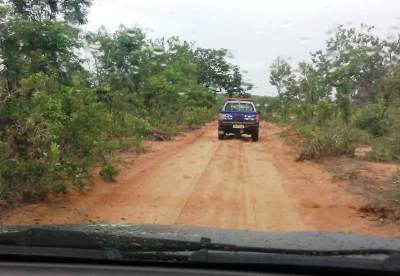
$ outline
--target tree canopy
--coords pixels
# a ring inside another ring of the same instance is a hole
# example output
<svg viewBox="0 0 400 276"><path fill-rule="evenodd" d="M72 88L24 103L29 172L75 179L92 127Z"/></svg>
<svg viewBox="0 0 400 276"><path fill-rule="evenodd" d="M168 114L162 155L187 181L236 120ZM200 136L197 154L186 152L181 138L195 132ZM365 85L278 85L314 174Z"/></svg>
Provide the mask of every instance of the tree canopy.
<svg viewBox="0 0 400 276"><path fill-rule="evenodd" d="M400 155L400 123L399 119L400 101L400 81L399 77L400 59L399 47L400 43L400 35L391 39L383 39L373 33L375 28L361 24L360 28L346 28L340 25L327 41L325 49L311 53L309 62L300 62L294 70L287 61L279 57L272 63L268 82L276 87L280 105L274 107L283 121L294 121L299 127L311 140L307 140L308 150L315 153L320 151L342 153L352 153L352 147L358 143L370 143L375 140L379 158L392 159L398 160Z"/></svg>
<svg viewBox="0 0 400 276"><path fill-rule="evenodd" d="M138 151L142 140L147 138L166 139L178 132L190 128L195 128L214 118L220 95L241 93L250 86L243 82L241 70L230 61L230 55L226 49L211 49L197 47L194 42L185 41L177 37L149 39L144 30L138 27L120 26L115 32L109 33L104 27L95 32L83 32L80 26L87 21L87 14L91 0L44 0L6 1L0 0L0 198L12 201L42 199L50 193L63 193L71 189L84 190L94 164L102 164L101 175L111 179L116 171L113 164L114 152L121 149Z"/></svg>

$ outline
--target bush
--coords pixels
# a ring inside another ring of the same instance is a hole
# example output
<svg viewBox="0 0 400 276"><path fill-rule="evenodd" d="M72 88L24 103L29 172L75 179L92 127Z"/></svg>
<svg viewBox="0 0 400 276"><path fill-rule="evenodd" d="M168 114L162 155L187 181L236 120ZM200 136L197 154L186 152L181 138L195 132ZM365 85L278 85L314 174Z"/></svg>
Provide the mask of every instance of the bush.
<svg viewBox="0 0 400 276"><path fill-rule="evenodd" d="M212 120L215 116L216 112L214 110L204 107L192 107L185 110L184 113L185 126L189 128L189 129L193 129L198 128L206 122Z"/></svg>
<svg viewBox="0 0 400 276"><path fill-rule="evenodd" d="M58 17L47 13L31 17L15 9L14 4L6 5L0 0L0 12L6 23L0 45L0 171L0 201L41 200L53 193L65 193L71 189L84 190L94 165L102 163L101 176L112 181L119 171L109 160L117 150L139 151L142 141L150 136L156 130L168 137L189 128L196 128L214 117L216 97L204 75L206 69L219 71L223 68L226 76L213 85L227 87L237 80L231 79L232 69L237 68L227 60L227 53L208 49L195 48L194 44L174 38L158 40L146 39L145 33L138 28L127 28L122 26L112 35L103 30L81 36L77 22L69 22L60 9ZM85 69L87 64L78 55L81 45L94 45L99 46L90 59L96 61L95 72ZM76 10L83 21L85 16ZM218 64L214 63L213 58L218 58Z"/></svg>
<svg viewBox="0 0 400 276"><path fill-rule="evenodd" d="M392 123L392 121L387 111L387 107L382 103L378 103L376 104L370 104L365 107L359 109L355 115L353 120L356 127L368 131L371 135L376 136L381 136L388 133Z"/></svg>
<svg viewBox="0 0 400 276"><path fill-rule="evenodd" d="M366 155L370 160L383 161L400 161L400 129L399 110L397 104L387 105L383 102L374 103L363 107L353 105L351 109L354 111L351 117L351 123L347 123L338 112L338 105L323 100L313 107L314 113L313 120L305 116L308 112L304 106L291 110L299 115L293 123L302 136L302 151L298 159L300 160L320 158L325 155L332 155L353 154L355 148L360 145L370 145L373 150Z"/></svg>
<svg viewBox="0 0 400 276"><path fill-rule="evenodd" d="M365 142L367 138L362 131L344 125L334 121L332 121L325 126L320 128L316 128L309 125L299 128L300 132L303 136L303 140L302 142L303 148L298 158L298 161L304 160L315 159L328 155L334 155L353 154L356 147L358 145Z"/></svg>
<svg viewBox="0 0 400 276"><path fill-rule="evenodd" d="M7 118L7 124L0 125L0 200L17 201L23 200L30 201L44 200L49 194L67 193L69 189L85 190L92 166L99 162L105 162L100 172L101 176L108 181L113 181L118 173L118 169L108 161L114 151L121 149L139 152L143 140L147 138L153 130L158 128L170 137L175 134L186 129L199 127L207 121L214 118L214 98L205 97L203 104L209 103L210 107L202 106L195 106L192 98L182 98L180 105L170 104L157 109L128 110L109 110L106 104L98 101L97 92L87 87L62 86L58 85L56 93L44 87L55 87L51 79L46 79L41 73L24 81L24 89L33 90L31 98L21 97L15 97L0 107L0 118ZM202 98L204 93L196 96Z"/></svg>
<svg viewBox="0 0 400 276"><path fill-rule="evenodd" d="M119 174L119 172L118 168L114 165L110 163L105 163L99 173L102 178L107 181L113 182L115 181L115 177Z"/></svg>
<svg viewBox="0 0 400 276"><path fill-rule="evenodd" d="M316 125L321 126L322 126L333 119L335 115L336 111L336 105L332 103L325 100L321 100L314 108L314 121Z"/></svg>
<svg viewBox="0 0 400 276"><path fill-rule="evenodd" d="M372 152L370 152L367 156L369 160L376 161L400 161L400 137L381 137L373 142L372 145Z"/></svg>

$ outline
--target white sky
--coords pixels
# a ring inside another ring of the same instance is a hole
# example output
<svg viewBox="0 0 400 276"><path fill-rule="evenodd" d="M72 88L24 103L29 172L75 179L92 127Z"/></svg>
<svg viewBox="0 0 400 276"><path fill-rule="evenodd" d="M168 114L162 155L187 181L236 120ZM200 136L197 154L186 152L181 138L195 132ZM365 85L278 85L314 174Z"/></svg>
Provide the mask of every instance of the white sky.
<svg viewBox="0 0 400 276"><path fill-rule="evenodd" d="M148 36L152 38L177 35L185 40L195 41L198 46L214 48L227 48L233 53L234 57L232 62L239 65L241 69L247 71L245 78L257 86L251 93L262 95L275 95L275 90L268 82L268 68L275 57L280 56L287 57L293 65L303 60L307 60L310 52L323 48L330 31L338 24L345 24L349 26L358 26L362 23L376 26L378 34L385 38L397 29L400 24L400 0L394 0L215 0L94 0L89 15L89 21L85 28L94 31L103 25L110 31L114 30L121 24L128 26L136 25L148 30Z"/></svg>

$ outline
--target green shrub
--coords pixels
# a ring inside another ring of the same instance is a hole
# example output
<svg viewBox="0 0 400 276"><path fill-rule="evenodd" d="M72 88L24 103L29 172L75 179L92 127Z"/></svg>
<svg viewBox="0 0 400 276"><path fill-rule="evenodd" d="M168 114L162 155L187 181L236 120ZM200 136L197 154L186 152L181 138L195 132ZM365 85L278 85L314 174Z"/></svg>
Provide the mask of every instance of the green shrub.
<svg viewBox="0 0 400 276"><path fill-rule="evenodd" d="M372 150L367 156L369 160L376 161L400 161L400 137L396 136L398 137L382 137L380 138L375 140L372 144Z"/></svg>
<svg viewBox="0 0 400 276"><path fill-rule="evenodd" d="M332 103L325 100L321 100L314 108L314 121L316 125L321 126L322 126L333 119L335 115L336 111L336 106Z"/></svg>
<svg viewBox="0 0 400 276"><path fill-rule="evenodd" d="M370 104L365 107L359 108L353 119L355 126L361 129L368 131L372 135L377 136L381 136L387 134L392 124L392 121L387 111L387 107L382 103L378 103L376 104Z"/></svg>
<svg viewBox="0 0 400 276"><path fill-rule="evenodd" d="M392 159L399 161L400 161L400 136L397 136L391 141L390 148Z"/></svg>
<svg viewBox="0 0 400 276"><path fill-rule="evenodd" d="M316 159L328 155L336 155L353 154L357 145L364 143L368 139L364 133L357 129L349 127L334 121L333 121L323 127L319 128L311 127L310 125L300 128L300 132L303 136L303 140L302 142L303 148L297 160L303 160Z"/></svg>
<svg viewBox="0 0 400 276"><path fill-rule="evenodd" d="M199 127L205 123L205 122L209 121L215 117L216 116L214 110L210 110L209 108L203 107L191 107L193 108L186 109L184 112L185 126L189 128L190 129L194 129Z"/></svg>
<svg viewBox="0 0 400 276"><path fill-rule="evenodd" d="M113 182L115 181L115 177L119 174L119 172L118 168L114 165L110 163L105 163L102 167L99 173L102 178L107 181Z"/></svg>
<svg viewBox="0 0 400 276"><path fill-rule="evenodd" d="M143 151L143 140L142 138L134 137L124 137L120 139L119 146L120 150L133 152L135 153L139 153Z"/></svg>
<svg viewBox="0 0 400 276"><path fill-rule="evenodd" d="M119 150L140 151L142 142L156 130L170 137L181 131L198 127L215 116L217 98L214 92L208 89L205 80L200 81L205 60L200 57L210 49L198 52L194 45L172 37L164 42L146 39L144 32L138 28L122 27L112 35L104 31L88 34L83 38L78 37L80 30L76 25L64 20L61 11L58 17L47 14L39 20L34 16L27 18L27 14L9 13L0 0L0 12L7 21L0 46L0 55L3 59L1 64L0 87L0 200L13 201L27 200L32 201L45 199L51 193L66 193L69 189L85 190L93 167L98 163L104 164L100 172L105 179L114 180L118 172L117 167L109 159ZM85 69L85 63L76 55L81 44L101 44L93 59L96 63L95 72ZM224 69L235 68L226 59L224 50L218 59ZM230 77L230 70L226 70L226 77ZM161 49L162 55L157 54Z"/></svg>

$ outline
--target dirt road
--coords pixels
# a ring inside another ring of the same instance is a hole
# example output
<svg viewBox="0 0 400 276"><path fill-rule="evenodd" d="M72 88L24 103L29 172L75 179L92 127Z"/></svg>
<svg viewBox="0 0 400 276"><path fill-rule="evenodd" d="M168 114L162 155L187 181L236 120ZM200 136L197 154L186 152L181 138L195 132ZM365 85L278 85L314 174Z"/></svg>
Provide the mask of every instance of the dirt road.
<svg viewBox="0 0 400 276"><path fill-rule="evenodd" d="M290 149L279 136L280 128L266 123L262 124L260 141L255 143L247 139L230 139L219 141L216 137L216 123L213 122L200 129L166 142L148 142L147 152L135 158L127 158L116 183L107 183L95 176L93 188L85 194L72 194L62 198L53 198L48 203L30 204L3 214L0 223L5 224L15 224L90 223L94 222L117 223L171 224L231 228L264 231L339 231L390 236L400 236L399 228L392 225L380 225L378 221L363 217L357 210L363 203L363 199L344 190L341 182L332 182L332 176L314 162L295 162Z"/></svg>

